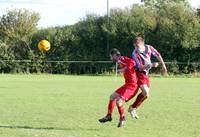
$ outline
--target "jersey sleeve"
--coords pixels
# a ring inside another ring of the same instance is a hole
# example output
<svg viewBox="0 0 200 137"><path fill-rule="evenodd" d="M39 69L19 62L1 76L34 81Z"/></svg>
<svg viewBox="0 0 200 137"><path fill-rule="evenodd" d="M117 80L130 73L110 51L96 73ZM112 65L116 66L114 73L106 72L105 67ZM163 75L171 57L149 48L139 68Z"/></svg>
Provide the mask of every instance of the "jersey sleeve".
<svg viewBox="0 0 200 137"><path fill-rule="evenodd" d="M135 60L132 59L127 57L121 57L119 61L121 68L127 67L129 70L135 69L134 68L136 64Z"/></svg>
<svg viewBox="0 0 200 137"><path fill-rule="evenodd" d="M128 69L129 70L133 70L134 69L136 64L135 60L128 58L126 58L125 63L126 61L126 66Z"/></svg>
<svg viewBox="0 0 200 137"><path fill-rule="evenodd" d="M160 53L152 46L150 46L150 48L152 55L156 57L160 56Z"/></svg>

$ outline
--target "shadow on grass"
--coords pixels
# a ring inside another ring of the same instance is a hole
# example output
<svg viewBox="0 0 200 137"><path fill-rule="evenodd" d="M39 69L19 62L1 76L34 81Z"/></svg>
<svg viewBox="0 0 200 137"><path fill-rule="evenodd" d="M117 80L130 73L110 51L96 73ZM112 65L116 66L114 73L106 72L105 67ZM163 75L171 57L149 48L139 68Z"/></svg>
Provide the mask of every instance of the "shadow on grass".
<svg viewBox="0 0 200 137"><path fill-rule="evenodd" d="M0 125L0 128L4 128L15 129L26 129L41 130L83 130L92 131L96 131L100 129L98 129L92 128L94 129L90 128L83 128L79 127L75 128L66 128L52 127L37 127L25 126L21 126L7 125Z"/></svg>

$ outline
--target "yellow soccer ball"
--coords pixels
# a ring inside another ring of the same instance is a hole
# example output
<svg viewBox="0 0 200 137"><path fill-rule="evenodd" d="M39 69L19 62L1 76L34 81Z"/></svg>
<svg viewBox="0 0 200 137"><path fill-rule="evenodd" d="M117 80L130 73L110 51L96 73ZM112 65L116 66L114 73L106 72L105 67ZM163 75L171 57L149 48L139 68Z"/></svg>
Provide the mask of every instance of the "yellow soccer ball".
<svg viewBox="0 0 200 137"><path fill-rule="evenodd" d="M49 51L51 46L49 41L45 40L41 40L38 45L38 49L43 52L45 52Z"/></svg>

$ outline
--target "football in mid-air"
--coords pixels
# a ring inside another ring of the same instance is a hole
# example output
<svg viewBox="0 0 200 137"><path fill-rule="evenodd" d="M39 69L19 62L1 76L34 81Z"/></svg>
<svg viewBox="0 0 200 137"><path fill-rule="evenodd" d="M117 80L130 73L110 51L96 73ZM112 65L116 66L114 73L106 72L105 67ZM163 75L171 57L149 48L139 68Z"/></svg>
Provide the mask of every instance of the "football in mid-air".
<svg viewBox="0 0 200 137"><path fill-rule="evenodd" d="M39 50L43 52L46 52L50 50L51 46L49 41L45 40L41 40L38 45Z"/></svg>

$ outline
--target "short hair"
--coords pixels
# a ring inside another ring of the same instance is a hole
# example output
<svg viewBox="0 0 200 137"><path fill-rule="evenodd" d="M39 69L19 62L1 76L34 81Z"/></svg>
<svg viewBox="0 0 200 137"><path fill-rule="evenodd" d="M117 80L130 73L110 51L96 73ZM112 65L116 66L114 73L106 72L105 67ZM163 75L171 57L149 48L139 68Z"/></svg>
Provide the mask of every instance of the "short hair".
<svg viewBox="0 0 200 137"><path fill-rule="evenodd" d="M116 54L117 56L121 55L121 54L118 49L114 48L112 50L111 48L110 54L112 55Z"/></svg>
<svg viewBox="0 0 200 137"><path fill-rule="evenodd" d="M144 42L144 39L141 37L136 37L133 41L133 43L136 43L138 40Z"/></svg>

